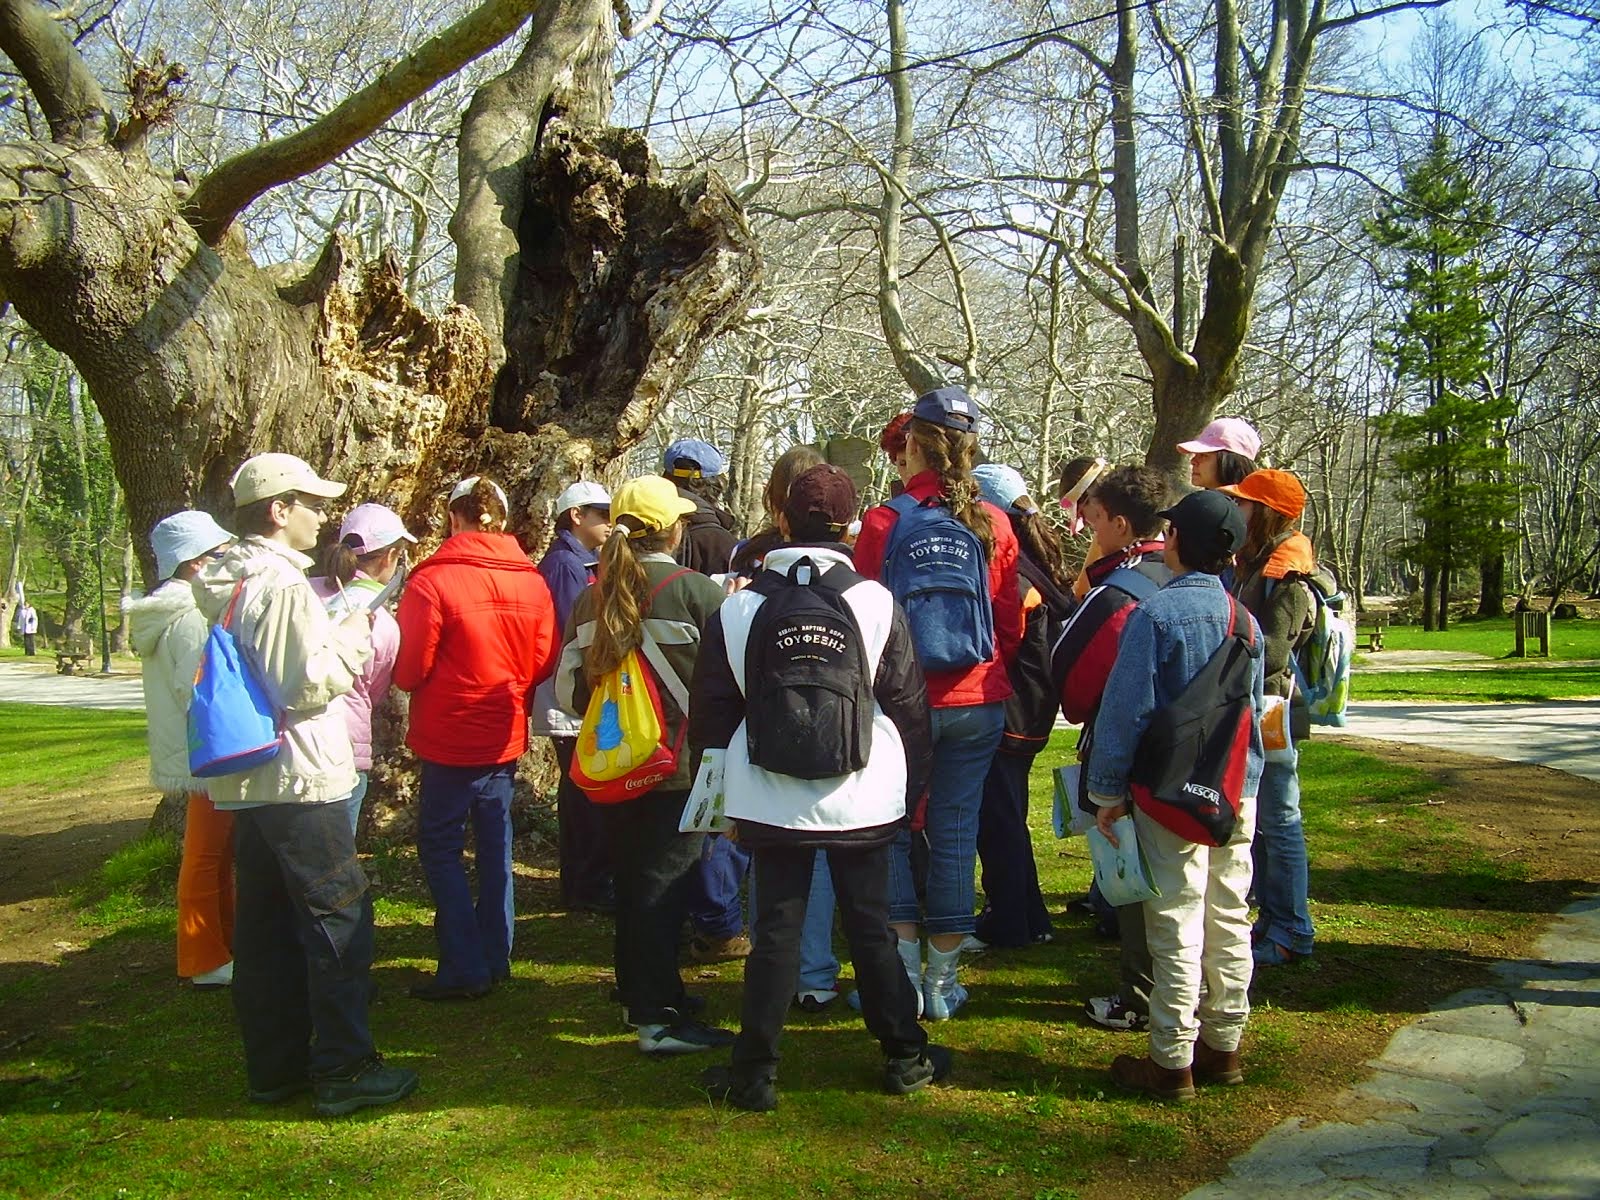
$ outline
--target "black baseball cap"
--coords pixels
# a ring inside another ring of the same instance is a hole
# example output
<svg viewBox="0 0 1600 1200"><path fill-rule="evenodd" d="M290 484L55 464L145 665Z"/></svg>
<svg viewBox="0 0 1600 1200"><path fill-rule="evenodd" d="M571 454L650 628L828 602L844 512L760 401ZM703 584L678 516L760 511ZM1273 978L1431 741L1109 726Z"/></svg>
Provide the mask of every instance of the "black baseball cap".
<svg viewBox="0 0 1600 1200"><path fill-rule="evenodd" d="M1174 505L1157 513L1170 523L1179 535L1179 542L1186 562L1212 559L1235 553L1243 546L1246 535L1246 525L1242 513L1230 497L1214 490L1201 490L1188 493Z"/></svg>

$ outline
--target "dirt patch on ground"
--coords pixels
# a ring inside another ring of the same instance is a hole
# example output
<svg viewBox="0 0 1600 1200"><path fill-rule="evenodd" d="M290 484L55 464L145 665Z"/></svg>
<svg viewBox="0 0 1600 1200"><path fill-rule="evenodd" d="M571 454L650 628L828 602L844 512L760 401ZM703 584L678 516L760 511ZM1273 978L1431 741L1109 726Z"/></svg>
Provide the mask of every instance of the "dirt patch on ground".
<svg viewBox="0 0 1600 1200"><path fill-rule="evenodd" d="M0 963L55 962L70 948L77 928L64 894L69 887L106 860L118 848L142 835L159 798L147 783L147 763L137 759L114 770L89 786L42 796L27 788L0 789Z"/></svg>

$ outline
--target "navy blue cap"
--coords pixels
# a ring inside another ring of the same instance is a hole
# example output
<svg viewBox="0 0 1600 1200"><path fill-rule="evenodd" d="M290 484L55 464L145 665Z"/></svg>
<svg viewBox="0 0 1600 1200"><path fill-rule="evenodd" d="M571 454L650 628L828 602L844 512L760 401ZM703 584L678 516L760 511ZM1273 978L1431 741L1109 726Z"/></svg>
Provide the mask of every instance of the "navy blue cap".
<svg viewBox="0 0 1600 1200"><path fill-rule="evenodd" d="M913 409L913 417L963 432L975 432L979 413L979 406L963 388L951 385L937 388L920 396Z"/></svg>

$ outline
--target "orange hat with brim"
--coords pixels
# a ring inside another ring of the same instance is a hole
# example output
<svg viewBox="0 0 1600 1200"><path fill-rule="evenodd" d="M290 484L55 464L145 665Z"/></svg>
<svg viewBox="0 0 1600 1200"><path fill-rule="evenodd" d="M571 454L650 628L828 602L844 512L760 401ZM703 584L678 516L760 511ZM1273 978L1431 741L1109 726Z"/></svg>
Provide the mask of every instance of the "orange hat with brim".
<svg viewBox="0 0 1600 1200"><path fill-rule="evenodd" d="M1275 469L1261 469L1253 472L1238 484L1219 487L1215 490L1238 498L1260 503L1292 519L1297 519L1303 514L1307 495L1302 484L1292 472Z"/></svg>

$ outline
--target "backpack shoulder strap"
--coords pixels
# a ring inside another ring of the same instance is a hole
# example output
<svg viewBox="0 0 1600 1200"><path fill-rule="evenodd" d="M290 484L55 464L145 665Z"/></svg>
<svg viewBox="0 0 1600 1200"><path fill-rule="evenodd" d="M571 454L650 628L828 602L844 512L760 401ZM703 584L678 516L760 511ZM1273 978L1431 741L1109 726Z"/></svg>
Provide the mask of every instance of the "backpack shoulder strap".
<svg viewBox="0 0 1600 1200"><path fill-rule="evenodd" d="M672 696L681 713L687 714L689 707L688 689L666 657L646 624L641 626L641 636L640 651L656 674L658 679ZM668 584L681 577L696 573L692 568L684 567L671 573L651 589L650 596L654 599Z"/></svg>
<svg viewBox="0 0 1600 1200"><path fill-rule="evenodd" d="M669 574L651 589L649 594L652 599L671 583L684 576L696 573L693 568L685 566Z"/></svg>
<svg viewBox="0 0 1600 1200"><path fill-rule="evenodd" d="M1114 586L1140 602L1154 595L1159 589L1159 585L1148 576L1132 568L1120 567L1111 572L1100 586Z"/></svg>

